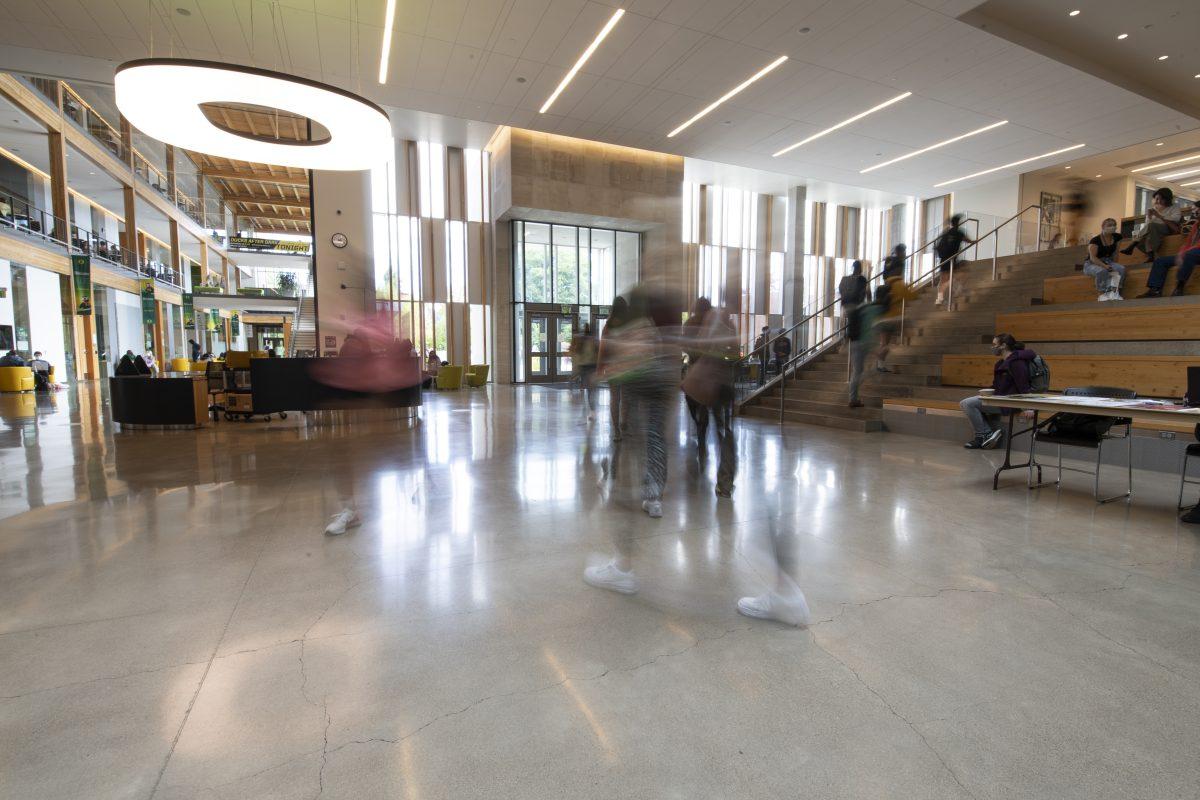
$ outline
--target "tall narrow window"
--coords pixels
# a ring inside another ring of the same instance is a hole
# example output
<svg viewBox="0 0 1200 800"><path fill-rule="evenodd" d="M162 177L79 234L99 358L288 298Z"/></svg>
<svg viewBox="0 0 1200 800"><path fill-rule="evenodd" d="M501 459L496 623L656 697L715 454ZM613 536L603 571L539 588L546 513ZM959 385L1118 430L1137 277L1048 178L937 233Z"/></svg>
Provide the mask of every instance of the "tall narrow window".
<svg viewBox="0 0 1200 800"><path fill-rule="evenodd" d="M466 224L461 221L452 220L447 222L445 229L446 233L446 251L448 263L447 277L451 302L466 303L467 283L466 240Z"/></svg>
<svg viewBox="0 0 1200 800"><path fill-rule="evenodd" d="M480 150L464 149L463 155L465 182L465 189L468 221L484 222L483 209L484 182L483 177L483 154Z"/></svg>
<svg viewBox="0 0 1200 800"><path fill-rule="evenodd" d="M554 270L553 302L561 304L576 304L578 299L577 227L555 225L553 229L553 248Z"/></svg>

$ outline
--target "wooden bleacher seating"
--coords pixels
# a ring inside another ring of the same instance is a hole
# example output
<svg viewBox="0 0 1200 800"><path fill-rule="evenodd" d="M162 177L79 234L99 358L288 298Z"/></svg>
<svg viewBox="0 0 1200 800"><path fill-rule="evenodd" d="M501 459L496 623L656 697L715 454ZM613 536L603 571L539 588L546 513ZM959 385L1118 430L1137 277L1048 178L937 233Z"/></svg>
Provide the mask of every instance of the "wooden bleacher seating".
<svg viewBox="0 0 1200 800"><path fill-rule="evenodd" d="M1044 279L1042 298L1043 304L1056 304L1095 301L1097 295L1094 280L1077 269L1074 273ZM1122 295L1127 298L1133 298L1144 291L1150 267L1143 264L1145 257L1138 250L1131 256L1119 255L1119 262L1127 266L1127 273ZM1181 235L1167 237L1161 252L1162 255L1175 255L1184 239ZM1192 279L1187 287L1186 294L1200 294L1200 279ZM1171 269L1166 282L1167 292L1173 289L1175 281L1175 268Z"/></svg>
<svg viewBox="0 0 1200 800"><path fill-rule="evenodd" d="M1128 307L1121 303L1097 303L1095 308L1004 313L996 315L995 330L1009 332L1020 341L1037 342L1080 342L1190 340L1200 339L1200 308L1193 304L1170 304L1155 302Z"/></svg>
<svg viewBox="0 0 1200 800"><path fill-rule="evenodd" d="M1108 385L1133 389L1141 396L1163 398L1180 398L1186 391L1187 366L1200 366L1200 357L1079 355L1044 355L1050 370L1051 390L1060 391L1069 386ZM991 355L943 355L942 361L941 383L947 386L982 387L991 385L995 358Z"/></svg>

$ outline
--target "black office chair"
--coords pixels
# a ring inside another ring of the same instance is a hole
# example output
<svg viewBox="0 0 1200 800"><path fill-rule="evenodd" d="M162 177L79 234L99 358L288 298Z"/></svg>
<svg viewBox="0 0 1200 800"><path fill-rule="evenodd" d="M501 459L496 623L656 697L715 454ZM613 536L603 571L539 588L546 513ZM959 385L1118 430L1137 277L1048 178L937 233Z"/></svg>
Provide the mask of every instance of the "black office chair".
<svg viewBox="0 0 1200 800"><path fill-rule="evenodd" d="M1080 414L1063 413L1057 414L1035 432L1032 438L1030 460L1034 462L1036 447L1039 443L1058 445L1058 477L1056 481L1031 485L1030 489L1049 485L1060 486L1064 469L1094 476L1094 496L1097 502L1102 504L1121 499L1129 499L1132 495L1132 438L1131 433L1132 419ZM1127 446L1127 489L1126 493L1104 498L1100 497L1100 479L1103 447L1105 443L1114 439L1125 439ZM1063 396L1096 397L1126 399L1137 399L1136 391L1113 387L1072 387L1064 389ZM1062 446L1070 446L1096 450L1095 471L1078 468L1062 466ZM1111 432L1113 428L1123 428L1124 436L1114 436Z"/></svg>
<svg viewBox="0 0 1200 800"><path fill-rule="evenodd" d="M1177 509L1182 510L1193 507L1195 504L1184 505L1183 500L1184 484L1200 485L1200 480L1190 479L1187 478L1187 470L1190 458L1195 457L1200 457L1200 424L1198 424L1194 430L1194 434L1197 442L1188 444L1185 449L1182 463L1179 496L1177 503Z"/></svg>

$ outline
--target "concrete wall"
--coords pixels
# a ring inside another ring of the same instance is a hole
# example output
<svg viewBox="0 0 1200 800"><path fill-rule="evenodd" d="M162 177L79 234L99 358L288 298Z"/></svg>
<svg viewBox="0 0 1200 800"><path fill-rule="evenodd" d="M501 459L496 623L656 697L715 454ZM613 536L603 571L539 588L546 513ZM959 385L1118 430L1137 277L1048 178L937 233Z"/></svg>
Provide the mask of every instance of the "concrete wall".
<svg viewBox="0 0 1200 800"><path fill-rule="evenodd" d="M642 232L642 281L664 288L681 309L685 306L685 251L681 240L683 157L508 127L498 132L488 146L491 158L491 181L496 301L493 309L497 382L512 381L511 238L509 220L520 219L602 227Z"/></svg>
<svg viewBox="0 0 1200 800"><path fill-rule="evenodd" d="M370 171L313 171L313 231L314 247L313 264L317 311L317 344L320 354L339 349L346 335L361 323L366 316L374 313L375 282L374 277ZM350 240L345 248L335 248L330 239L336 233L342 233ZM328 339L331 335L334 339L331 347Z"/></svg>
<svg viewBox="0 0 1200 800"><path fill-rule="evenodd" d="M979 212L997 217L1002 221L1019 211L1018 203L1021 197L1020 176L1011 176L1002 179L970 187L953 192L951 204L954 212L970 211Z"/></svg>

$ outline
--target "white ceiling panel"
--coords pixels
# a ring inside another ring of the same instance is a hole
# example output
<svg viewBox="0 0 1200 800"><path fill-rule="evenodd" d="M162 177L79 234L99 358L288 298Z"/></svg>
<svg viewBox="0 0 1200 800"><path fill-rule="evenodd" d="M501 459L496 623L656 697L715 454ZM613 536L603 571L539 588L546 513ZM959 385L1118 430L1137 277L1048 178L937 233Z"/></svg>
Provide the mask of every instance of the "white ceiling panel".
<svg viewBox="0 0 1200 800"><path fill-rule="evenodd" d="M621 20L545 116L537 110L618 6L595 0L399 0L387 84L376 83L385 0L175 0L153 4L158 13L148 16L146 0L0 0L8 22L0 34L11 69L28 46L68 64L111 63L148 55L152 28L155 54L210 58L285 70L361 92L379 104L425 114L562 132L794 175L797 179L846 181L887 191L929 195L938 181L1079 142L1089 145L1079 156L1200 127L1200 120L1014 42L956 18L980 6L1035 7L1027 0L632 0ZM790 60L675 138L665 134L781 54ZM1003 118L1010 125L864 176L859 169ZM770 154L904 91L914 96L777 159ZM1138 12L1150 23L1168 25L1172 13L1189 13L1183 0L1163 0ZM465 131L465 123L429 130ZM1116 0L1094 0L1116 9Z"/></svg>

